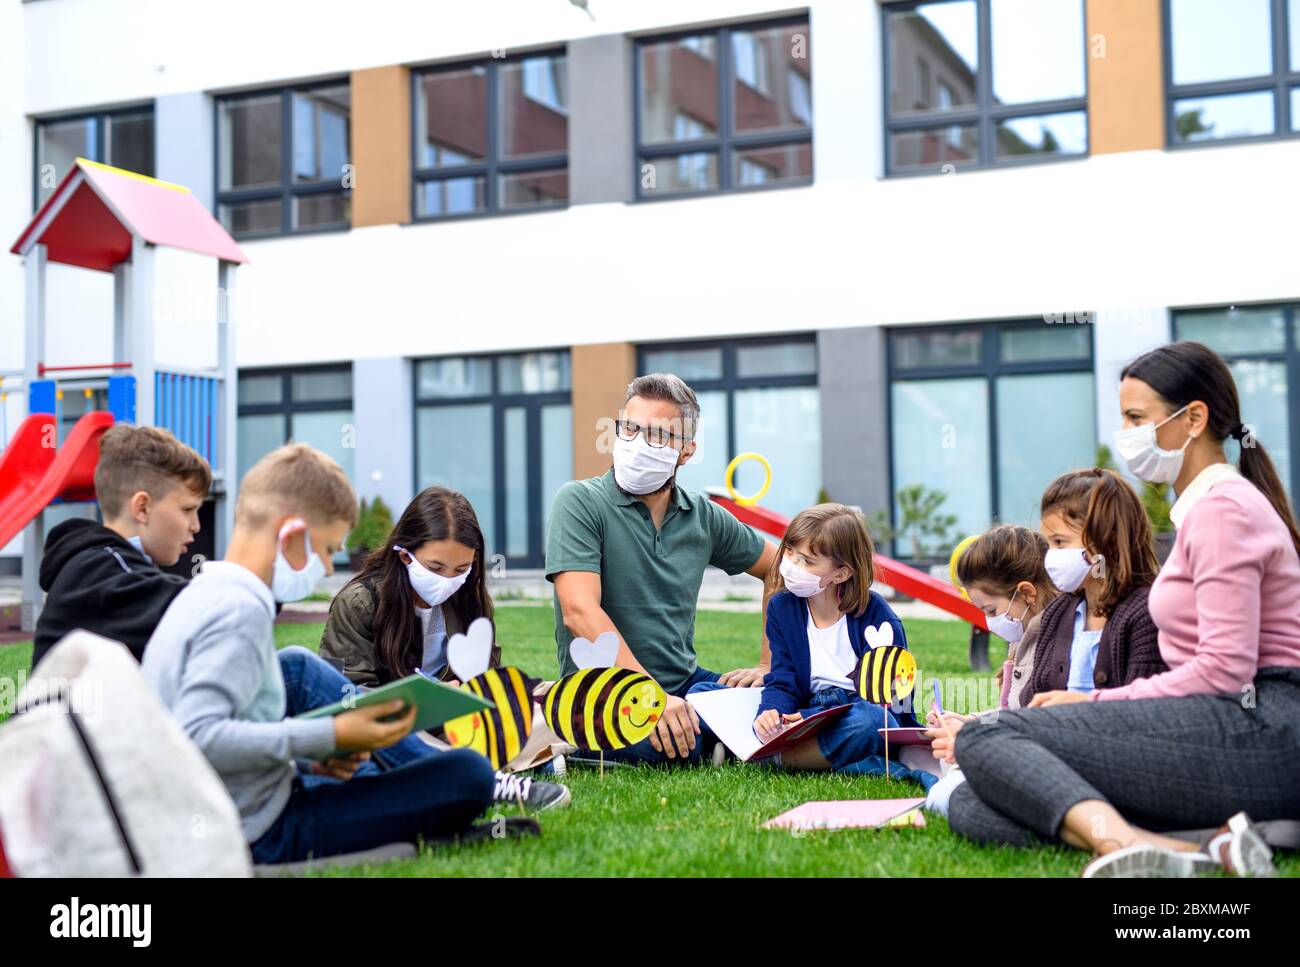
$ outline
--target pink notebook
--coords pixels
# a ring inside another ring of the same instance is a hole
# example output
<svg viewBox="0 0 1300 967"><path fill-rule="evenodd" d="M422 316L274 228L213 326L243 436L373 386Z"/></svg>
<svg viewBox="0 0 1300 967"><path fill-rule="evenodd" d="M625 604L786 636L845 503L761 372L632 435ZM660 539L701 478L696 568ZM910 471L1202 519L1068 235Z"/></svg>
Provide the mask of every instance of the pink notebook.
<svg viewBox="0 0 1300 967"><path fill-rule="evenodd" d="M908 827L925 827L925 818L919 807L925 802L925 798L897 798L874 800L810 801L785 812L763 823L763 828L797 830Z"/></svg>
<svg viewBox="0 0 1300 967"><path fill-rule="evenodd" d="M929 729L922 727L907 727L905 728L891 728L887 730L883 728L877 730L882 737L888 732L888 742L890 746L909 746L913 745L930 747L933 741L924 734Z"/></svg>

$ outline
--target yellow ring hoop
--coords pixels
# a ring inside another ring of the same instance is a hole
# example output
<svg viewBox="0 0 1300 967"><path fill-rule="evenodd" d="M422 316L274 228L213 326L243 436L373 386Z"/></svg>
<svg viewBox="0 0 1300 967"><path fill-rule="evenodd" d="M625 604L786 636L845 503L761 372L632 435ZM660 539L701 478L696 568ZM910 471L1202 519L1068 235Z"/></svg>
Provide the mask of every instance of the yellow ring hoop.
<svg viewBox="0 0 1300 967"><path fill-rule="evenodd" d="M755 452L744 452L733 458L726 468L725 485L731 499L739 506L754 506L768 492L772 479L772 470L769 461L763 456ZM738 466L747 460L756 460L762 464L765 470L766 478L761 488L754 494L750 496L745 496L738 494L733 485L734 473Z"/></svg>
<svg viewBox="0 0 1300 967"><path fill-rule="evenodd" d="M954 549L950 558L949 574L951 582L958 590L963 599L970 601L969 595L958 579L957 574L957 566L963 552L982 535L976 534L963 539Z"/></svg>

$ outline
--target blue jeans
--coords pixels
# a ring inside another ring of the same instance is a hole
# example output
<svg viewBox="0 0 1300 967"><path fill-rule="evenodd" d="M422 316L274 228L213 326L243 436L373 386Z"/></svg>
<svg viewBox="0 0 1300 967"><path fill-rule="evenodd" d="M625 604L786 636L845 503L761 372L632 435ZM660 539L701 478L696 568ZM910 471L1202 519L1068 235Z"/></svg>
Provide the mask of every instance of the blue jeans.
<svg viewBox="0 0 1300 967"><path fill-rule="evenodd" d="M671 758L654 748L649 737L640 742L619 750L605 751L604 760L631 764L682 765L697 764L705 752L711 753L718 739L701 720L699 735L695 737L695 745L684 760L678 754ZM698 668L679 689L667 694L683 699L691 688L702 683L716 683L720 675L702 668ZM575 754L569 758L594 759L599 753L583 751Z"/></svg>
<svg viewBox="0 0 1300 967"><path fill-rule="evenodd" d="M282 863L367 850L391 843L443 836L463 831L491 805L495 783L494 771L486 758L469 749L454 749L380 773L358 775L349 780L308 784L301 778L295 779L290 799L271 827L250 847L255 863Z"/></svg>
<svg viewBox="0 0 1300 967"><path fill-rule="evenodd" d="M900 722L889 709L865 701L854 692L842 688L826 687L813 694L810 706L799 710L804 719L826 709L845 704L851 705L850 709L816 734L815 738L820 752L836 772L853 775L885 775L884 738L877 732L881 728L899 728ZM915 772L898 764L890 757L889 775L913 778L927 788L937 777ZM717 683L702 683L690 689L695 692L727 687Z"/></svg>
<svg viewBox="0 0 1300 967"><path fill-rule="evenodd" d="M291 717L310 710L338 702L357 693L357 688L343 674L308 649L298 646L291 646L279 651L278 656L287 698L286 717ZM371 760L361 765L353 777L373 775L443 752L412 734L390 747L372 752ZM302 777L307 786L340 781L304 772Z"/></svg>
<svg viewBox="0 0 1300 967"><path fill-rule="evenodd" d="M463 830L491 804L495 783L494 771L486 758L468 749L438 750L411 735L385 750L379 750L347 781L301 773L294 781L289 802L273 824L251 847L255 863L282 863L369 849L389 843L450 834ZM290 716L343 699L352 685L342 674L307 649L294 647L279 652L287 699L286 715Z"/></svg>

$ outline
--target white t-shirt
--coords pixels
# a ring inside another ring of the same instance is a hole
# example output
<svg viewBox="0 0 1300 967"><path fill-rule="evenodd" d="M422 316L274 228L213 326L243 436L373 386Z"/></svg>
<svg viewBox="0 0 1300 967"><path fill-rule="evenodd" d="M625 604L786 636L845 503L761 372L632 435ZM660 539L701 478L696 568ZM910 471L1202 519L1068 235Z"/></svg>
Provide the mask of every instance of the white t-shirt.
<svg viewBox="0 0 1300 967"><path fill-rule="evenodd" d="M810 655L810 687L814 693L826 687L835 687L852 690L852 684L849 676L857 662L857 657L850 642L846 615L842 615L834 625L823 629L816 626L810 612L807 627Z"/></svg>

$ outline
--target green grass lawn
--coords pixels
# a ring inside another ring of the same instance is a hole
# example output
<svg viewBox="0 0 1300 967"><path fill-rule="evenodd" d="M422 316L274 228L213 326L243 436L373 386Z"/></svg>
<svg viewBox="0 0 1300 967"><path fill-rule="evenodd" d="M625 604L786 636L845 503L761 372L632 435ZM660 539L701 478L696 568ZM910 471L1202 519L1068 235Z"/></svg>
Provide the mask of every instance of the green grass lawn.
<svg viewBox="0 0 1300 967"><path fill-rule="evenodd" d="M543 836L535 840L493 842L428 850L419 857L360 871L369 876L570 876L593 875L646 876L735 875L850 876L1076 876L1086 861L1084 854L1063 848L1028 850L980 848L952 834L943 818L927 815L927 829L819 832L800 835L758 828L764 820L808 800L920 796L919 786L887 779L780 773L758 766L731 763L719 769L608 769L603 779L593 770L572 769L566 781L574 792L571 806L541 815ZM957 622L908 620L908 635L924 681L939 677L947 705L958 710L971 709L985 691L966 665L966 625ZM508 661L536 676L552 679L557 673L551 608L547 605L501 607L497 613L498 636ZM753 663L757 655L757 617L752 614L700 612L696 638L701 664L718 671ZM277 644L317 647L322 625L277 625ZM0 646L0 679L29 668L30 645ZM1300 862L1292 855L1278 863L1284 875L1300 876Z"/></svg>

